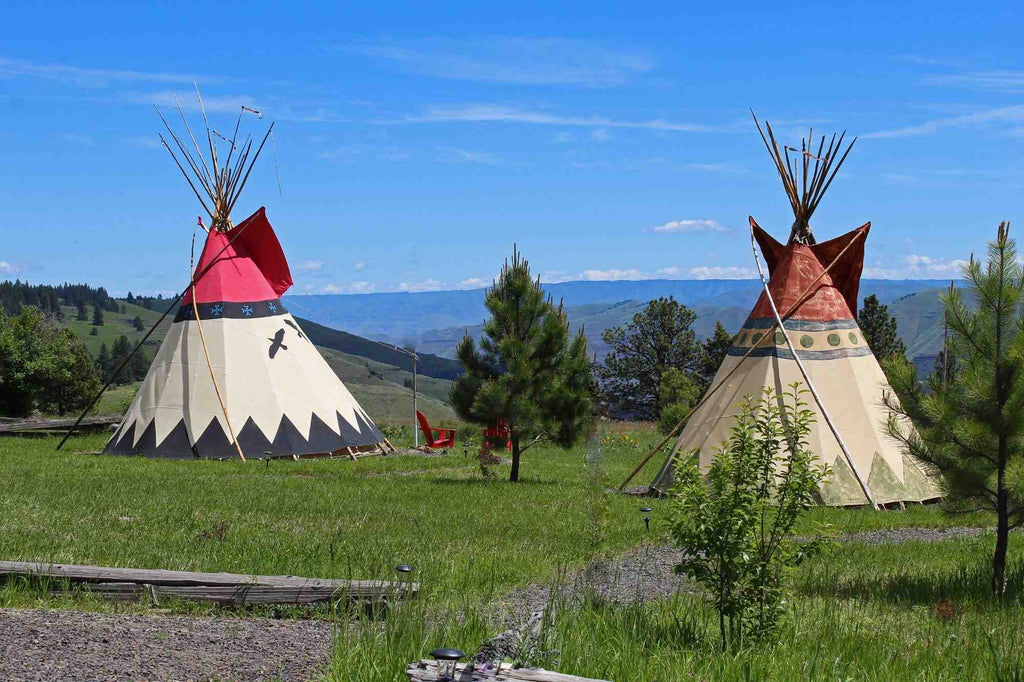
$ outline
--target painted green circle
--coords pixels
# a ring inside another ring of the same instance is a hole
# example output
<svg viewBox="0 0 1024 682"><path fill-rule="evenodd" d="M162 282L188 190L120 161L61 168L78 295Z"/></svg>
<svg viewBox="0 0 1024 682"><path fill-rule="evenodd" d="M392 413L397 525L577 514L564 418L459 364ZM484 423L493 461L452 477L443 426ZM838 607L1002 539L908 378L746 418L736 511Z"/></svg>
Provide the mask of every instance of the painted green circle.
<svg viewBox="0 0 1024 682"><path fill-rule="evenodd" d="M850 342L855 345L859 343L859 342L858 338L856 334L851 332L849 335Z"/></svg>
<svg viewBox="0 0 1024 682"><path fill-rule="evenodd" d="M835 333L832 333L827 336L827 341L829 345L834 347L840 345L841 341L839 335Z"/></svg>
<svg viewBox="0 0 1024 682"><path fill-rule="evenodd" d="M762 338L762 334L758 332L756 332L751 336L752 345L756 345L761 338Z"/></svg>
<svg viewBox="0 0 1024 682"><path fill-rule="evenodd" d="M814 340L810 335L802 335L800 341L801 346L805 348L809 348L813 346Z"/></svg>
<svg viewBox="0 0 1024 682"><path fill-rule="evenodd" d="M774 340L776 345L782 345L786 343L786 338L784 334L780 331L776 331L774 336Z"/></svg>

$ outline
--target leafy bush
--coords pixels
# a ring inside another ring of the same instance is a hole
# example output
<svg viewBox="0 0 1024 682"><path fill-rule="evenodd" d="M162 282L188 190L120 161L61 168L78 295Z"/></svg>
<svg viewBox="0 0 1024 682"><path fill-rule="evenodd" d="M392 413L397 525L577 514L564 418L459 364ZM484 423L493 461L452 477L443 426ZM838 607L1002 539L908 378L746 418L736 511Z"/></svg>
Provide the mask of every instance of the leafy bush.
<svg viewBox="0 0 1024 682"><path fill-rule="evenodd" d="M676 460L677 477L672 496L669 524L672 537L684 553L676 570L693 578L712 594L718 614L722 648L741 645L744 640L767 641L773 637L787 601L788 577L794 567L822 548L820 531L813 541L797 542L792 533L802 513L816 502L820 482L830 473L807 447L807 437L814 420L797 383L778 400L769 389L760 400L750 396L742 404L730 437L715 455L706 476L701 474L696 453L681 453Z"/></svg>

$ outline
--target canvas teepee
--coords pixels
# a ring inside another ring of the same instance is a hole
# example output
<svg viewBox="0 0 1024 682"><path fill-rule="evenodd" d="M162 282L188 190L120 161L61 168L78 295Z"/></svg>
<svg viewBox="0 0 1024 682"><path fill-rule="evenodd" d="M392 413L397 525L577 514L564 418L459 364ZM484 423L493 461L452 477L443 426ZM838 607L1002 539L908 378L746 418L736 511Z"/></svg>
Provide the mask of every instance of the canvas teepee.
<svg viewBox="0 0 1024 682"><path fill-rule="evenodd" d="M165 143L177 163L181 156L193 172L189 180L212 220L201 256L168 331L136 397L106 447L105 453L176 458L204 458L297 456L389 448L382 434L302 331L279 298L293 284L286 259L263 208L235 226L229 214L261 149L248 161L253 142L236 147L233 139L223 165L219 163L214 135L208 126L209 162L187 150L185 143L167 127L179 153ZM209 208L199 190L210 200Z"/></svg>
<svg viewBox="0 0 1024 682"><path fill-rule="evenodd" d="M716 449L728 439L741 400L748 395L760 396L769 387L778 395L795 382L814 387L818 397L804 396L817 418L809 436L810 449L833 470L820 491L823 503L833 505L887 504L937 499L940 491L926 467L903 453L898 443L887 435L885 425L889 415L882 403L883 392L892 392L881 367L868 346L855 318L868 224L832 240L816 243L808 221L853 144L841 155L843 136L825 145L824 137L816 152L805 143L792 160L787 147L781 152L769 125L767 137L761 134L780 174L796 217L787 244L778 243L750 217L751 231L766 260L770 276L765 289L735 339L704 400L690 416L671 453L650 487L663 494L673 483L672 455L699 450L702 467L708 466ZM776 309L786 332L778 329Z"/></svg>

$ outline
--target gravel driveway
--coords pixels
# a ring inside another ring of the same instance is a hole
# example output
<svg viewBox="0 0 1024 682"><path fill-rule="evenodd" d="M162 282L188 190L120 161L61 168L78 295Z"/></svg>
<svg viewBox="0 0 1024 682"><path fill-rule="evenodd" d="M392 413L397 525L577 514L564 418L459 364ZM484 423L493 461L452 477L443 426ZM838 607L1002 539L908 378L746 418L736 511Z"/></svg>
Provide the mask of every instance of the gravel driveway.
<svg viewBox="0 0 1024 682"><path fill-rule="evenodd" d="M327 664L332 640L332 624L322 621L124 615L48 610L0 610L0 680L168 680L307 680Z"/></svg>

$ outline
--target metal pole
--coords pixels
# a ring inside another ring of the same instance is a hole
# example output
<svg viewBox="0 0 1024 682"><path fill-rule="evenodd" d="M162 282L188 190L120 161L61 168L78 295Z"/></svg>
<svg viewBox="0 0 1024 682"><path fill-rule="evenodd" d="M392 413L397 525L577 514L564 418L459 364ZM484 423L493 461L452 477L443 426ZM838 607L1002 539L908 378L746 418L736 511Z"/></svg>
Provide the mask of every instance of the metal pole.
<svg viewBox="0 0 1024 682"><path fill-rule="evenodd" d="M418 427L417 404L417 355L413 352L412 357L413 383L412 382L413 402L413 422L414 448L418 448Z"/></svg>

